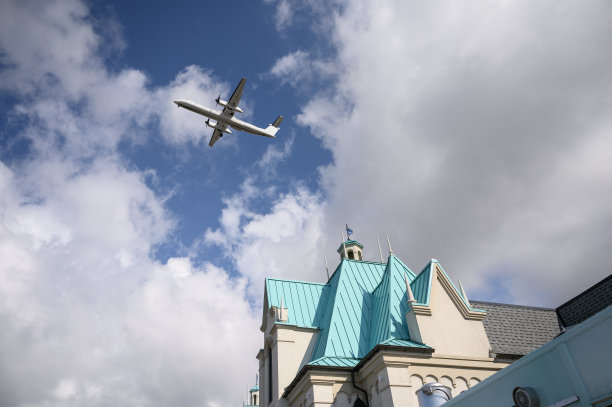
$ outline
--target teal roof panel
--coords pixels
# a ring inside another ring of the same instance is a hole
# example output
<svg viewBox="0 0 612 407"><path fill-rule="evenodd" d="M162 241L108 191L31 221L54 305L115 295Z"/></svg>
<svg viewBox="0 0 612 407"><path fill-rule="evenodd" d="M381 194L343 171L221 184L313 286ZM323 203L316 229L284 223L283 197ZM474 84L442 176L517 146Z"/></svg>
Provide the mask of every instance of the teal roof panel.
<svg viewBox="0 0 612 407"><path fill-rule="evenodd" d="M401 346L405 347L414 348L433 349L431 347L426 345L419 342L402 339L398 339L392 338L381 343L382 345L397 346Z"/></svg>
<svg viewBox="0 0 612 407"><path fill-rule="evenodd" d="M316 360L309 362L308 365L317 366L324 366L345 367L354 367L359 363L360 359L355 358L333 357L323 357Z"/></svg>
<svg viewBox="0 0 612 407"><path fill-rule="evenodd" d="M435 261L431 260L425 267L416 277L410 284L414 296L418 304L429 305L430 299L431 286L433 273L433 269Z"/></svg>
<svg viewBox="0 0 612 407"><path fill-rule="evenodd" d="M274 306L279 307L282 299L284 306L289 310L286 324L304 327L311 327L315 328L319 327L328 289L324 284L286 280L272 279L266 279L266 292L268 300L268 306Z"/></svg>
<svg viewBox="0 0 612 407"><path fill-rule="evenodd" d="M372 348L377 344L391 338L404 339L409 339L409 334L407 324L405 319L405 315L408 310L407 299L406 280L410 284L415 278L414 273L407 267L395 255L390 255L384 275L380 284L375 290L373 294L373 310L371 318L372 324L371 334L368 347Z"/></svg>
<svg viewBox="0 0 612 407"><path fill-rule="evenodd" d="M326 305L317 344L311 360L315 360L327 356L357 358L363 357L369 350L369 318L372 308L371 293L379 283L385 268L385 264L343 259L336 271L328 283L330 300Z"/></svg>

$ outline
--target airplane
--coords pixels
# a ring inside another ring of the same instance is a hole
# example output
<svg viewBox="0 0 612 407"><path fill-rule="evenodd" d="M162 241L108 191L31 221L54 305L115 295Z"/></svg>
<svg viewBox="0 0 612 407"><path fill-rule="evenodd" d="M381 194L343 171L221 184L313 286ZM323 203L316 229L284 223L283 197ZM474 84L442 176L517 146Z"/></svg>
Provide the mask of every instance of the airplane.
<svg viewBox="0 0 612 407"><path fill-rule="evenodd" d="M223 106L223 110L221 112L203 106L193 101L185 99L178 99L173 101L176 105L207 117L205 125L214 129L209 145L211 147L225 134L233 134L228 127L258 135L274 138L284 117L280 115L274 122L264 129L238 119L234 117L234 113L244 113L238 104L242 95L246 78L242 78L237 87L228 101L221 100L220 96L215 100L217 104ZM217 122L211 122L212 119Z"/></svg>

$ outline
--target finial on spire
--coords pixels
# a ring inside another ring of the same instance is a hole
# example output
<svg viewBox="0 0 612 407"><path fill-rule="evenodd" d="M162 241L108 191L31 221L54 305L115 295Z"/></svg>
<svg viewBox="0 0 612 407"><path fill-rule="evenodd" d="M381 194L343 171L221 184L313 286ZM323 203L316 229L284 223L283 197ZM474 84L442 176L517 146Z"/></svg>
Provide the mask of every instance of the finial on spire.
<svg viewBox="0 0 612 407"><path fill-rule="evenodd" d="M330 279L329 270L328 264L326 256L324 256L325 261L326 271L328 279L328 280Z"/></svg>
<svg viewBox="0 0 612 407"><path fill-rule="evenodd" d="M464 289L460 280L458 280L460 291L460 292L467 304L467 305L471 307L471 306L468 299Z"/></svg>
<svg viewBox="0 0 612 407"><path fill-rule="evenodd" d="M381 246L379 238L379 236L377 233L377 240L379 249L380 257L380 262L383 263L384 263L384 259L383 258Z"/></svg>
<svg viewBox="0 0 612 407"><path fill-rule="evenodd" d="M389 250L389 254L392 255L393 253L390 242L388 234L386 234L386 236L388 244Z"/></svg>
<svg viewBox="0 0 612 407"><path fill-rule="evenodd" d="M417 302L414 296L409 283L408 282L407 276L405 272L404 275L405 279L407 294L407 304L410 305Z"/></svg>

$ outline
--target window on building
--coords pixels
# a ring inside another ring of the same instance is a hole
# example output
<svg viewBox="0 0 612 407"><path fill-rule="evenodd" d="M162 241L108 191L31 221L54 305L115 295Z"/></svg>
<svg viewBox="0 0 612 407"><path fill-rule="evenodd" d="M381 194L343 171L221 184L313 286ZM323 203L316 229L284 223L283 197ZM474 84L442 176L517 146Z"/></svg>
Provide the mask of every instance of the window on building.
<svg viewBox="0 0 612 407"><path fill-rule="evenodd" d="M353 250L349 250L348 253L348 258L350 259L354 259L354 255Z"/></svg>
<svg viewBox="0 0 612 407"><path fill-rule="evenodd" d="M268 375L267 379L268 385L267 384L268 390L268 404L272 403L273 397L273 387L272 383L273 379L273 374L272 355L273 353L271 348L270 348L268 354L269 352L268 359Z"/></svg>
<svg viewBox="0 0 612 407"><path fill-rule="evenodd" d="M253 403L254 405L258 405L257 397L256 393L253 397Z"/></svg>

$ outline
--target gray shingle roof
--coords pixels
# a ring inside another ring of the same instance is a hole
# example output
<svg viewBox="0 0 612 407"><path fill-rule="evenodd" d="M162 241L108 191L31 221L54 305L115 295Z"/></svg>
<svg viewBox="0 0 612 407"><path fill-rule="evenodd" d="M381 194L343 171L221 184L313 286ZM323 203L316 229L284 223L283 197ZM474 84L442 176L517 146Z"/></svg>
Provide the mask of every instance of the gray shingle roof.
<svg viewBox="0 0 612 407"><path fill-rule="evenodd" d="M485 310L488 314L483 321L484 327L490 343L492 352L498 355L525 355L548 342L558 335L560 330L556 314L554 309L475 301L471 301L472 307Z"/></svg>
<svg viewBox="0 0 612 407"><path fill-rule="evenodd" d="M612 305L612 274L606 278L557 308L557 314L562 324L566 327L575 325L583 321L609 306Z"/></svg>

